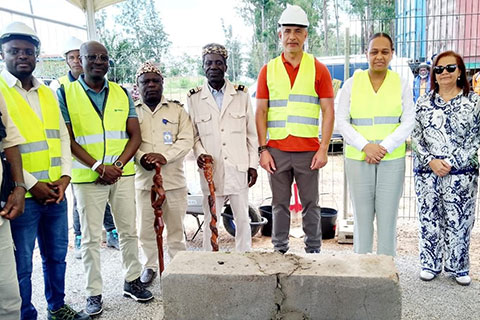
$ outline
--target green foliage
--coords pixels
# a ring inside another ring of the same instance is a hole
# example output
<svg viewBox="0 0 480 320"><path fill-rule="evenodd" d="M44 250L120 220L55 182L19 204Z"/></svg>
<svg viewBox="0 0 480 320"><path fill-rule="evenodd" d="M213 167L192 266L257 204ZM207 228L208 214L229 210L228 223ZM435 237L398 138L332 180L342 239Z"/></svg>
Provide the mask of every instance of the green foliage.
<svg viewBox="0 0 480 320"><path fill-rule="evenodd" d="M226 39L225 46L228 51L227 70L227 76L230 81L237 82L242 72L241 71L242 62L243 60L241 52L241 44L237 37L233 36L233 30L232 25L226 26L222 18L222 28L224 32L225 38Z"/></svg>
<svg viewBox="0 0 480 320"><path fill-rule="evenodd" d="M109 72L109 78L120 83L134 83L136 70L140 64L148 60L152 60L155 62L161 62L163 56L171 44L167 34L164 30L161 20L155 8L155 4L153 0L138 0L134 1L126 1L115 6L120 10L120 14L115 16L116 25L114 31L106 27L106 10L102 10L97 20L97 30L100 40L106 47L114 63Z"/></svg>

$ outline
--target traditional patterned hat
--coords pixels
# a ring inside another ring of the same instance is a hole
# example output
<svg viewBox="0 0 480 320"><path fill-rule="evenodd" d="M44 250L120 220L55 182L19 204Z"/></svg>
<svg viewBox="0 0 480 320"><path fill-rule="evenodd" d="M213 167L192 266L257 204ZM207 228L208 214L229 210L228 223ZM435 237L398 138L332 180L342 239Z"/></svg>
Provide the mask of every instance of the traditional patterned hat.
<svg viewBox="0 0 480 320"><path fill-rule="evenodd" d="M203 57L207 54L218 54L225 58L226 61L228 58L228 53L225 47L222 45L215 43L209 43L202 48L202 57Z"/></svg>
<svg viewBox="0 0 480 320"><path fill-rule="evenodd" d="M136 81L142 74L149 73L155 73L159 75L163 78L163 76L159 68L151 61L146 61L140 66L136 73Z"/></svg>

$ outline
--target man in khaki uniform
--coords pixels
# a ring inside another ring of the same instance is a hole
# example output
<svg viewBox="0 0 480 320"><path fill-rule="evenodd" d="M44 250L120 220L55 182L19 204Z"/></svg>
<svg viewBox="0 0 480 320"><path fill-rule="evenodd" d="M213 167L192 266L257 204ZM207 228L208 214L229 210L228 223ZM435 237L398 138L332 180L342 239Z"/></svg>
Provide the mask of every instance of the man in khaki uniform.
<svg viewBox="0 0 480 320"><path fill-rule="evenodd" d="M163 218L167 228L167 239L168 253L171 259L178 251L186 250L183 223L187 206L187 194L186 181L183 170L183 161L185 156L191 149L193 145L193 129L188 115L179 102L175 101L167 101L163 95L163 77L159 69L152 62L146 62L138 70L136 76L141 98L136 105L136 110L140 123L142 142L135 156L136 164L136 173L135 182L139 237L142 250L146 259L141 277L141 281L145 284L149 284L155 279L158 263L158 257L155 232L153 227L154 221L154 214L151 205L150 190L154 173L155 164L158 163L162 165L163 186L166 191L166 198L163 204Z"/></svg>
<svg viewBox="0 0 480 320"><path fill-rule="evenodd" d="M236 251L242 252L251 250L251 229L249 224L248 205L248 188L256 183L258 159L257 150L258 145L254 117L249 96L245 87L240 85L234 85L224 78L227 67L226 63L228 55L224 46L212 43L207 45L203 49L203 66L207 79L203 86L190 90L187 101L190 115L194 128L194 150L198 165L202 169L207 157L213 158L214 170L214 180L216 191L216 211L219 219L224 200L228 197L230 201L236 227ZM208 187L202 172L200 176L202 191L204 195L203 208L205 216L203 232L203 246L205 250L211 250L210 239L211 233L209 226L211 218L208 202Z"/></svg>

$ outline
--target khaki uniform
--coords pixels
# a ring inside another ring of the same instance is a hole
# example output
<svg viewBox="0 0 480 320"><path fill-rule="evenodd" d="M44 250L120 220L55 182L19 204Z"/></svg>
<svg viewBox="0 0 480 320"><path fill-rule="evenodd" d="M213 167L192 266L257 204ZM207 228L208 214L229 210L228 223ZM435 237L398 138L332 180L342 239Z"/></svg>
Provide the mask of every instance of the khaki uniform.
<svg viewBox="0 0 480 320"><path fill-rule="evenodd" d="M236 251L248 251L251 247L251 241L248 211L248 168L257 168L258 162L257 150L258 146L254 117L249 96L243 87L235 86L226 79L226 85L222 105L219 110L206 81L202 87L191 89L187 100L190 115L194 129L194 151L196 158L201 154L208 154L212 156L214 161L214 178L217 200L217 215L220 216L223 200L227 195L230 200L236 226ZM201 170L199 170L202 190L204 197L203 205L205 214L204 227L204 249L211 250L210 239L211 232L209 228L210 214L207 199L209 193L207 183Z"/></svg>
<svg viewBox="0 0 480 320"><path fill-rule="evenodd" d="M10 320L11 319L19 319L20 315L21 299L19 291L19 286L17 276L13 242L10 226L10 221L0 217L0 256L2 257L0 263L0 319ZM1 119L5 127L7 136L0 141L0 152L5 148L17 146L23 143L25 140L21 135L9 115L3 98L0 94L0 105ZM3 175L3 169L0 164L0 184L1 186Z"/></svg>
<svg viewBox="0 0 480 320"><path fill-rule="evenodd" d="M178 251L186 249L184 235L183 221L185 216L187 204L187 194L186 181L183 169L183 159L193 146L193 128L188 115L181 104L175 101L167 101L163 96L161 101L154 111L140 101L136 105L136 110L141 128L142 142L135 156L136 168L135 184L136 194L137 220L141 247L146 258L143 268L157 269L158 259L156 240L156 235L153 227L154 219L154 214L151 206L150 189L153 183L152 179L156 170L148 171L141 166L140 160L146 153L160 153L166 158L167 164L162 167L161 173L163 180L163 186L166 191L166 198L162 207L163 211L163 217L167 231L167 239L168 253L172 259Z"/></svg>

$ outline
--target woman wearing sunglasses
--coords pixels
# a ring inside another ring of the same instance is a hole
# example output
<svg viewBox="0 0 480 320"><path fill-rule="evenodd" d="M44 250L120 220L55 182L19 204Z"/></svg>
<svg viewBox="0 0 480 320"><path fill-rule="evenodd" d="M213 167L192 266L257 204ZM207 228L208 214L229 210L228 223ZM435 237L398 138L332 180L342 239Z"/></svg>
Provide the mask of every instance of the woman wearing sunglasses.
<svg viewBox="0 0 480 320"><path fill-rule="evenodd" d="M368 70L358 71L345 82L340 95L336 118L338 127L347 143L345 151L345 167L354 213L354 252L359 253L372 253L374 226L374 219L376 219L377 231L377 253L394 256L396 251L396 224L399 202L402 193L405 174L405 141L412 131L414 124L414 108L411 86L396 73L388 68L393 55L393 42L387 34L377 33L371 37L366 55L369 63Z"/></svg>
<svg viewBox="0 0 480 320"><path fill-rule="evenodd" d="M412 140L414 159L415 188L417 196L417 205L420 222L419 242L421 271L420 278L425 281L433 280L443 269L455 278L459 285L469 285L471 281L469 274L469 252L470 236L474 221L478 173L478 160L477 153L480 141L479 136L480 121L479 96L471 91L466 76L466 69L462 58L454 51L445 51L438 55L433 64L431 80L432 91L419 98L416 104L416 120Z"/></svg>

